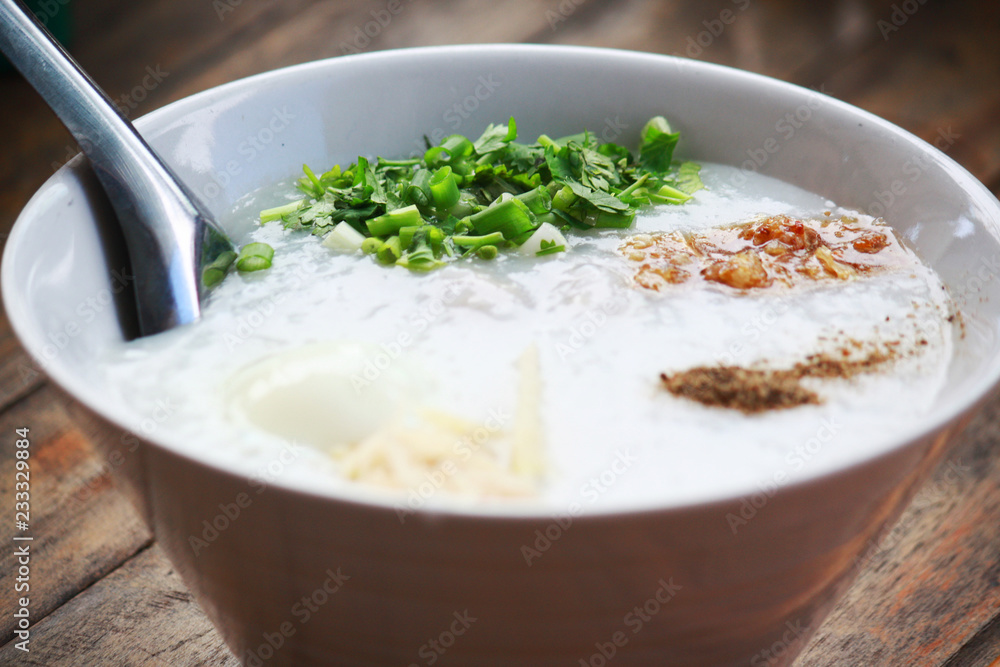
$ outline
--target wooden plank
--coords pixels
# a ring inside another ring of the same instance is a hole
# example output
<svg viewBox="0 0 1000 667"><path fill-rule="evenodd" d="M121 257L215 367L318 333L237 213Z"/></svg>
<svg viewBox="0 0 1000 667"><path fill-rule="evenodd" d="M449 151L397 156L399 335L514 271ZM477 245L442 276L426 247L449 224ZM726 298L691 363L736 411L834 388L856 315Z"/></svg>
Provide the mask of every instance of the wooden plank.
<svg viewBox="0 0 1000 667"><path fill-rule="evenodd" d="M30 615L36 621L118 566L126 559L151 541L151 536L124 497L111 486L108 465L69 420L62 396L47 384L0 414L0 497L13 500L15 479L14 429L25 427L30 428L30 529L25 533L35 538L30 543ZM13 547L14 517L8 516L0 524L0 571L6 576L18 569ZM9 585L0 588L0 609L13 610L20 595ZM0 615L0 642L6 643L13 636L14 620L9 612Z"/></svg>
<svg viewBox="0 0 1000 667"><path fill-rule="evenodd" d="M205 665L223 667L235 667L240 663L227 649L158 547L147 548L35 625L32 631L29 653L18 651L12 642L0 647L0 664L35 665L101 665L106 664L143 666Z"/></svg>
<svg viewBox="0 0 1000 667"><path fill-rule="evenodd" d="M263 34L283 30L284 24L298 16L312 5L308 0L289 0L281 2L255 2L223 3L201 2L176 3L160 0L131 7L122 13L126 18L81 44L73 51L83 66L94 73L100 83L114 99L125 104L132 118L183 95L175 93L178 85L220 58L242 50L244 43L252 44ZM148 68L161 69L162 77L147 79ZM130 94L138 87L151 88L145 93ZM121 53L129 53L128 62L122 63Z"/></svg>
<svg viewBox="0 0 1000 667"><path fill-rule="evenodd" d="M835 95L916 133L931 142L949 129L960 136L945 151L988 185L997 183L1000 176L1000 89L1000 40L995 39L995 27L1000 24L1000 6L995 3L927 3L900 25L897 32L886 30L887 39L880 38L863 55L836 69L812 71L806 84L818 86L821 79ZM893 10L886 8L877 17L882 21L893 18Z"/></svg>
<svg viewBox="0 0 1000 667"><path fill-rule="evenodd" d="M634 49L685 56L747 69L829 92L895 123L931 141L949 128L961 135L946 152L995 189L1000 182L1000 89L984 82L1000 80L1000 41L992 37L995 26L1000 24L1000 5L993 3L926 4L895 31L893 2L846 2L817 4L775 1L767 3L721 0L699 3L660 3L653 0L631 0L606 6L601 14L572 13L552 30L535 35L537 41Z"/></svg>
<svg viewBox="0 0 1000 667"><path fill-rule="evenodd" d="M704 2L659 2L655 0L629 0L625 2L601 3L602 13L571 12L565 22L557 22L550 35L538 34L538 41L629 49L681 56L740 68L803 84L817 63L843 63L861 53L879 38L874 21L867 18L870 9L857 7L855 3L805 3L783 0L760 2L753 0L708 0Z"/></svg>
<svg viewBox="0 0 1000 667"><path fill-rule="evenodd" d="M385 2L373 1L353 3L316 3L305 8L277 30L271 30L249 41L229 46L216 62L185 82L179 92L185 94L256 73L292 64L358 52L368 52L384 49L452 43L521 41L547 27L546 10L554 5L550 0L497 0L486 5L476 0L452 0L446 3L402 3L400 12L387 21L381 13L385 25L371 23L386 6ZM584 5L598 0L584 0Z"/></svg>
<svg viewBox="0 0 1000 667"><path fill-rule="evenodd" d="M962 136L949 153L1000 192L1000 132L998 96L1000 45L989 29L997 24L996 3L927 3L886 41L878 31L877 20L890 16L892 1L797 3L792 0L750 1L744 14L702 49L699 58L739 66L827 90L929 138L950 122ZM1000 545L989 527L996 524L998 491L987 480L997 478L995 446L989 444L997 417L995 405L991 418L978 421L951 462L975 472L956 476L954 468L942 467L936 482L923 491L819 634L799 664L906 664L907 657L919 664L980 665L996 650L996 600L984 587L997 572L987 556L1000 552ZM220 22L208 3L124 3L102 0L81 24L78 55L112 94L125 94L140 82L145 66L160 64L171 74L136 107L135 114L212 85L285 64L338 54L383 2L243 2ZM486 3L456 0L410 5L365 46L365 50L455 41L535 41L588 44L680 54L732 1L662 3L652 0L586 1L553 27L547 12L559 9L556 1ZM71 141L30 89L9 76L0 80L0 92L16 125L0 168L0 240L18 208L50 172L49 162L64 158ZM212 661L218 638L180 622L168 633L157 633L164 619L153 613L90 646L84 660L57 638L85 621L83 612L61 616L44 637L62 650L35 664L118 662L124 642L143 644L150 634L156 647L130 655L130 664L193 664ZM9 430L7 416L42 417L38 430L44 433L54 395L37 384L4 393L20 361L16 344L0 332L0 405L15 404L0 420L0 427ZM52 452L90 449L66 423L45 436L59 442ZM155 654L166 640L215 643L202 654ZM93 451L83 489L105 487L107 480ZM72 583L45 595L56 601L95 580L94 570ZM121 607L110 593L104 603L80 607L99 620ZM66 539L94 540L65 527ZM73 486L81 479L71 472L60 474ZM47 492L65 496L57 480ZM67 605L88 596L103 580ZM141 607L142 587L132 593ZM158 577L152 590L166 590Z"/></svg>
<svg viewBox="0 0 1000 667"><path fill-rule="evenodd" d="M1000 667L1000 614L993 621L984 628L954 655L945 662L942 667L981 667L988 664L992 667Z"/></svg>
<svg viewBox="0 0 1000 667"><path fill-rule="evenodd" d="M236 4L234 11L220 20L211 2L177 3L161 0L155 2L127 4L106 0L97 9L98 22L90 13L77 32L71 48L73 54L114 100L124 104L130 117L134 118L188 93L175 92L179 83L234 49L234 35L241 34L247 43L253 43L260 33L277 29L285 19L296 15L308 0L288 0L280 3L247 1ZM5 239L17 214L33 193L54 172L53 165L61 165L78 152L75 142L40 98L15 72L0 76L0 98L4 99L8 122L16 131L8 133L4 152L12 158L0 161L0 238ZM148 78L147 66L155 71L158 66L165 76Z"/></svg>
<svg viewBox="0 0 1000 667"><path fill-rule="evenodd" d="M10 328L9 322L4 314L0 311L0 412L13 403L40 387L46 380L44 373L37 363L24 352Z"/></svg>
<svg viewBox="0 0 1000 667"><path fill-rule="evenodd" d="M830 52L837 53L837 63L857 56L873 43L877 34L855 15L844 9L845 3L805 3L774 0L766 3L753 0L710 0L706 2L663 3L656 0L630 0L626 2L607 3L600 15L589 16L580 21L572 14L547 35L538 35L538 41L638 50L690 58L739 68L806 85L803 70L809 71L813 63L830 61Z"/></svg>
<svg viewBox="0 0 1000 667"><path fill-rule="evenodd" d="M58 123L55 117L28 86L13 74L0 76L0 99L4 100L9 126L14 129L5 140L5 159L0 160L0 215L0 246L4 245L16 216L32 194L52 173L50 163L62 157L62 148L71 140L68 134Z"/></svg>
<svg viewBox="0 0 1000 667"><path fill-rule="evenodd" d="M884 538L898 543L873 557L871 563L817 634L797 665L870 664L940 664L983 665L1000 650L997 626L1000 607L996 554L1000 553L1000 494L997 427L997 403L995 398L988 413L978 419L965 436L962 446L921 493L897 526ZM944 130L961 135L947 152L995 190L1000 188L1000 89L983 82L1000 80L1000 42L990 35L1000 19L1000 9L993 5L962 3L945 7L928 5L881 41L848 66L829 73L829 86L841 97L933 140Z"/></svg>
<svg viewBox="0 0 1000 667"><path fill-rule="evenodd" d="M0 411L43 385L46 379L43 370L19 346L15 347L4 341L0 340Z"/></svg>
<svg viewBox="0 0 1000 667"><path fill-rule="evenodd" d="M822 667L848 664L869 665L940 665L994 621L1000 611L1000 562L996 561L1000 548L1000 432L1000 393L967 430L958 448L939 468L894 528L876 542L874 552L863 561L864 569L796 663L796 667Z"/></svg>

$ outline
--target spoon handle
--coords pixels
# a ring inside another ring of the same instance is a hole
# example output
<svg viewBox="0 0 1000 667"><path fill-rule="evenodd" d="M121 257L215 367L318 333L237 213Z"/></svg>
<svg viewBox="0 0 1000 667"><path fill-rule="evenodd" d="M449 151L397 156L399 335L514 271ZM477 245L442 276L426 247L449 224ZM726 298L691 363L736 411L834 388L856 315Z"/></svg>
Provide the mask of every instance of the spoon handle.
<svg viewBox="0 0 1000 667"><path fill-rule="evenodd" d="M203 252L215 255L233 250L231 242L217 229L209 213L161 160L104 93L63 48L18 0L0 0L0 50L42 96L81 146L105 190L121 224L132 265L141 333L148 335L197 320L200 315L201 266L212 258L203 257Z"/></svg>

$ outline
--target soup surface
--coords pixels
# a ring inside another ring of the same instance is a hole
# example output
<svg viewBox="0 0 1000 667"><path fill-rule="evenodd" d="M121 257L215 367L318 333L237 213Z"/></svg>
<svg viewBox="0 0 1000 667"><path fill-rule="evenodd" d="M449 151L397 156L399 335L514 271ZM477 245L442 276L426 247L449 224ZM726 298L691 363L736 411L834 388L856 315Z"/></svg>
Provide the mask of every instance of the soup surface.
<svg viewBox="0 0 1000 667"><path fill-rule="evenodd" d="M532 505L558 512L689 502L774 488L862 456L928 410L941 388L953 348L948 297L936 275L903 246L892 243L893 261L883 270L839 276L816 257L813 280L779 280L733 287L702 267L688 280L643 282L641 266L651 238L709 238L715 229L784 214L816 226L850 223L873 239L872 221L780 181L709 163L701 173L707 187L686 204L648 209L630 229L573 234L568 251L540 259L505 255L491 261L460 261L426 274L381 266L360 254L335 254L307 234L268 224L247 237L275 246L274 264L268 272L231 276L212 293L201 324L119 346L104 361L106 387L134 414L136 428L189 454L269 483L390 500L399 508L446 507L471 503ZM858 361L875 354L887 358L861 373L803 374L797 380L816 400L750 412L706 404L665 388L663 379L693 368L791 369L817 355ZM274 190L254 195L234 210L228 229L250 229L254 212L274 202ZM877 257L884 244L858 246L858 257Z"/></svg>

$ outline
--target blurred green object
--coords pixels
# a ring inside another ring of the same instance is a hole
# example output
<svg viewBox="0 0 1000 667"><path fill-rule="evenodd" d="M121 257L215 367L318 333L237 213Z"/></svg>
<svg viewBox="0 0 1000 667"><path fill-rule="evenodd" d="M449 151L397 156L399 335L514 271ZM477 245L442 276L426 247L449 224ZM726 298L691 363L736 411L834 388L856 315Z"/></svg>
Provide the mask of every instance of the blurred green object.
<svg viewBox="0 0 1000 667"><path fill-rule="evenodd" d="M39 20L63 45L67 45L71 36L72 29L71 6L71 0L24 0L25 5L32 11ZM0 73L14 70L6 58L0 55Z"/></svg>

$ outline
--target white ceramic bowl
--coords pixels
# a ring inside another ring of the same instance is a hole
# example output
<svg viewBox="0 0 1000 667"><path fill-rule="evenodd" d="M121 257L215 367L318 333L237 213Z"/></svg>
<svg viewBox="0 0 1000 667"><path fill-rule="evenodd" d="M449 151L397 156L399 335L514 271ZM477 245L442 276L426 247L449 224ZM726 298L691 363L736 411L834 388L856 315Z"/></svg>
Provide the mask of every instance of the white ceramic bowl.
<svg viewBox="0 0 1000 667"><path fill-rule="evenodd" d="M633 144L645 119L663 113L683 132L686 156L760 170L847 206L882 214L942 276L961 306L968 331L959 341L946 388L932 413L853 462L780 489L754 517L752 528L733 535L725 516L740 511L746 488L713 502L580 515L558 530L549 516L469 512L419 513L401 524L390 504L298 491L279 481L241 510L233 503L248 491L247 478L182 455L156 432L137 443L122 431L126 420L92 382L94 353L122 339L122 323L108 304L84 318L81 303L116 286L109 271L120 266L120 249L97 230L110 228L108 210L79 160L58 171L26 206L7 244L2 276L3 297L18 338L57 383L78 401L78 418L95 422L110 460L162 545L234 652L248 664L385 665L603 665L609 658L619 665L734 665L787 663L829 609L867 544L903 507L974 407L996 382L1000 365L1000 281L994 279L1000 224L1000 204L982 185L940 151L883 120L815 92L740 71L662 56L571 47L467 46L376 53L302 65L221 86L162 108L137 122L149 141L218 215L245 193L296 174L303 162L320 165L351 161L357 154L408 155L421 134L478 133L487 123L517 116L522 136L559 135L616 124L626 128L619 141ZM235 510L241 514L196 557L188 536L204 534L204 521ZM547 530L557 541L528 567L519 548Z"/></svg>

